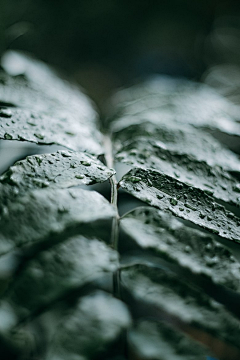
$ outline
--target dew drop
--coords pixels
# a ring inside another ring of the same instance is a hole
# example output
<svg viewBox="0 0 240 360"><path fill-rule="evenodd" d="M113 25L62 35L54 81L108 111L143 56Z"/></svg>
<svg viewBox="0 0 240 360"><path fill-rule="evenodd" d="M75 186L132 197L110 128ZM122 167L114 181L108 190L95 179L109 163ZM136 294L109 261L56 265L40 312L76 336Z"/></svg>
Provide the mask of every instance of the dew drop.
<svg viewBox="0 0 240 360"><path fill-rule="evenodd" d="M12 136L10 134L6 133L5 132L4 137L6 140L12 140Z"/></svg>
<svg viewBox="0 0 240 360"><path fill-rule="evenodd" d="M34 136L41 140L45 139L44 138L44 136L42 134L38 133L34 133Z"/></svg>
<svg viewBox="0 0 240 360"><path fill-rule="evenodd" d="M174 206L176 206L178 202L176 199L172 198L170 200L170 204Z"/></svg>
<svg viewBox="0 0 240 360"><path fill-rule="evenodd" d="M84 166L91 166L91 163L87 161L81 161L81 164Z"/></svg>

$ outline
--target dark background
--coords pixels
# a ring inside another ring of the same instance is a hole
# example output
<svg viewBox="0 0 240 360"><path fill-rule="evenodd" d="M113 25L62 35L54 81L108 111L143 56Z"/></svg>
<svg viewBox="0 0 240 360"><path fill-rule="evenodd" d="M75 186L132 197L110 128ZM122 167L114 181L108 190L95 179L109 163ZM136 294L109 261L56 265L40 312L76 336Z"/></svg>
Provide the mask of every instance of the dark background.
<svg viewBox="0 0 240 360"><path fill-rule="evenodd" d="M147 75L154 73L162 73L170 75L187 77L192 79L201 80L213 65L228 64L239 66L240 60L240 2L228 0L170 0L166 1L156 0L84 0L1 0L1 51L8 49L19 49L27 51L65 71L87 89L90 95L100 104L114 88L131 83Z"/></svg>

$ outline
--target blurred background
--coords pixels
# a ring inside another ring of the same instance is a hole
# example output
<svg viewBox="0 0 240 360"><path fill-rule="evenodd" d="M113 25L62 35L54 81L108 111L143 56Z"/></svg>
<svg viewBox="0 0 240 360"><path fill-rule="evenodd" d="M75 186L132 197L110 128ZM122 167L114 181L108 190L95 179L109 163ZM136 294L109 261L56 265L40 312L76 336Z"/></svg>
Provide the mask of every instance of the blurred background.
<svg viewBox="0 0 240 360"><path fill-rule="evenodd" d="M36 0L0 0L1 6L0 14L1 52L7 49L18 49L30 52L39 58L60 68L86 88L91 97L100 105L116 87L132 83L150 74L156 73L187 77L191 79L202 80L217 88L221 93L238 103L240 98L240 2L228 0L170 0L166 1L154 0Z"/></svg>

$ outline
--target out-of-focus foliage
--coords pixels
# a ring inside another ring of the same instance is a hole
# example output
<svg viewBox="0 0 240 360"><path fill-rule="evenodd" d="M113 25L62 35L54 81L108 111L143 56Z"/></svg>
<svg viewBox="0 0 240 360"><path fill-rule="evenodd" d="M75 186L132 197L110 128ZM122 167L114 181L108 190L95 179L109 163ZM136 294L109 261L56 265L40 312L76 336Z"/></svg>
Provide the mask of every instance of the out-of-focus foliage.
<svg viewBox="0 0 240 360"><path fill-rule="evenodd" d="M205 51L207 38L211 31L214 20L223 14L236 15L239 11L237 4L232 1L221 1L217 3L213 0L180 0L163 1L153 0L128 1L124 0L103 1L63 0L2 0L4 21L5 47L29 51L42 59L65 69L79 80L80 84L85 85L95 99L104 99L111 89L140 77L153 73L162 73L172 75L199 78L209 64L205 61L212 49L212 45Z"/></svg>

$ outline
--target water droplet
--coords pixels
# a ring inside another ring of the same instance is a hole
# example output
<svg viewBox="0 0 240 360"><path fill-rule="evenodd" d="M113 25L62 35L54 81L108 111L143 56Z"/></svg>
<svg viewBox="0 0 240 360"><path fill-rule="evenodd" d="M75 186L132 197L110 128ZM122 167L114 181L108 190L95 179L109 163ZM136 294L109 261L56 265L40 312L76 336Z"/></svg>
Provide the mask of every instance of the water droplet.
<svg viewBox="0 0 240 360"><path fill-rule="evenodd" d="M27 121L27 123L31 126L36 126L38 125L30 121Z"/></svg>
<svg viewBox="0 0 240 360"><path fill-rule="evenodd" d="M32 158L28 157L27 158L27 162L31 164L29 165L32 165L33 167L34 163L34 162Z"/></svg>
<svg viewBox="0 0 240 360"><path fill-rule="evenodd" d="M186 253L190 253L192 250L192 248L188 245L186 246L185 246L184 250Z"/></svg>
<svg viewBox="0 0 240 360"><path fill-rule="evenodd" d="M63 157L70 157L73 155L68 152L62 151L61 154Z"/></svg>
<svg viewBox="0 0 240 360"><path fill-rule="evenodd" d="M71 136L75 136L75 133L68 131L67 131L64 133Z"/></svg>
<svg viewBox="0 0 240 360"><path fill-rule="evenodd" d="M236 192L240 193L240 184L235 184L237 185L233 186L233 191Z"/></svg>
<svg viewBox="0 0 240 360"><path fill-rule="evenodd" d="M209 242L206 246L206 250L212 250L212 244L210 243Z"/></svg>
<svg viewBox="0 0 240 360"><path fill-rule="evenodd" d="M58 208L58 212L62 214L65 213L69 212L68 211L68 209L62 205L61 204Z"/></svg>
<svg viewBox="0 0 240 360"><path fill-rule="evenodd" d="M170 204L174 206L176 206L178 202L176 199L172 198L170 200Z"/></svg>
<svg viewBox="0 0 240 360"><path fill-rule="evenodd" d="M91 166L91 163L87 161L81 161L81 164L85 166Z"/></svg>
<svg viewBox="0 0 240 360"><path fill-rule="evenodd" d="M127 179L130 181L134 183L140 182L141 180L141 178L135 176L131 176Z"/></svg>
<svg viewBox="0 0 240 360"><path fill-rule="evenodd" d="M0 117L7 118L8 118L12 117L12 113L10 109L4 109L0 110Z"/></svg>
<svg viewBox="0 0 240 360"><path fill-rule="evenodd" d="M6 140L12 140L12 136L10 134L6 133L5 132L4 137Z"/></svg>
<svg viewBox="0 0 240 360"><path fill-rule="evenodd" d="M149 185L152 186L153 185L151 180L149 179L147 179Z"/></svg>
<svg viewBox="0 0 240 360"><path fill-rule="evenodd" d="M43 160L41 156L36 156L35 158L39 166L40 164L41 166L41 164Z"/></svg>
<svg viewBox="0 0 240 360"><path fill-rule="evenodd" d="M165 196L157 194L157 198L160 200Z"/></svg>
<svg viewBox="0 0 240 360"><path fill-rule="evenodd" d="M75 175L75 178L79 179L83 179L85 176L80 174L79 175Z"/></svg>
<svg viewBox="0 0 240 360"><path fill-rule="evenodd" d="M38 133L34 133L34 136L41 140L45 139L44 138L44 136L42 134Z"/></svg>
<svg viewBox="0 0 240 360"><path fill-rule="evenodd" d="M197 209L197 208L192 205L188 203L185 203L184 206L194 211L198 210Z"/></svg>

